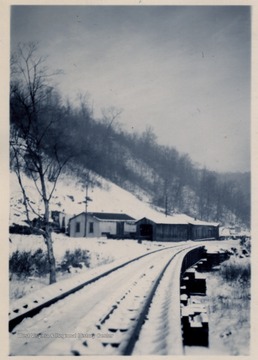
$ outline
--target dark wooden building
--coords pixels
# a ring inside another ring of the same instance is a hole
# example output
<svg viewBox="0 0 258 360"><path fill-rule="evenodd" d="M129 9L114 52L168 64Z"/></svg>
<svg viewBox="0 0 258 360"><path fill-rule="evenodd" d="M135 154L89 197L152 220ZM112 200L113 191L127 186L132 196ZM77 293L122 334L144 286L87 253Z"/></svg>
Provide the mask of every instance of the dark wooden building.
<svg viewBox="0 0 258 360"><path fill-rule="evenodd" d="M219 239L219 224L215 224L202 221L194 219L186 215L182 215L166 216L162 214L157 214L157 216L145 217L141 219L136 222L136 238L157 241L183 241L187 240L208 239Z"/></svg>

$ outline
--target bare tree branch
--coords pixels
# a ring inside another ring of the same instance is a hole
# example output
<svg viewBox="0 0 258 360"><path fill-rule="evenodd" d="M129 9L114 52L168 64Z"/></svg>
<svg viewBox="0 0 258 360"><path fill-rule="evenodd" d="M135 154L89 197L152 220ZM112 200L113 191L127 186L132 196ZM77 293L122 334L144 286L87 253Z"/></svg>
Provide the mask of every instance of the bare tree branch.
<svg viewBox="0 0 258 360"><path fill-rule="evenodd" d="M30 216L30 212L36 215L42 222L41 232L47 245L50 268L50 283L56 282L55 267L55 259L53 250L50 221L50 200L63 167L68 160L62 161L59 155L57 143L59 139L57 134L53 133L58 130L54 125L56 117L60 110L58 98L54 93L53 88L49 82L53 75L60 73L60 71L54 72L49 72L45 64L46 57L38 56L38 50L37 43L19 44L17 53L11 57L11 87L10 98L11 118L14 131L12 131L10 142L13 153L10 160L16 164L13 164L23 196L26 215L29 225L33 226ZM43 203L44 211L43 215L38 212L28 196L24 185L22 181L22 172L25 172L33 182L34 186L40 197ZM52 171L53 185L50 191L47 186L48 178Z"/></svg>

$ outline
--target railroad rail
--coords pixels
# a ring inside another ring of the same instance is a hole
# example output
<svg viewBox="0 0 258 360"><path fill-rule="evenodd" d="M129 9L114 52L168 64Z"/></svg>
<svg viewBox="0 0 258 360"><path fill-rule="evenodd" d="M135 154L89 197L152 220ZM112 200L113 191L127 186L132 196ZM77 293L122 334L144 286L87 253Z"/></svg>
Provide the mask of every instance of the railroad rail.
<svg viewBox="0 0 258 360"><path fill-rule="evenodd" d="M44 288L30 295L18 300L11 305L9 313L9 330L10 332L24 319L28 317L32 317L39 313L43 309L68 296L80 290L84 287L110 274L115 271L124 267L135 261L139 260L149 255L162 251L169 248L174 248L178 246L171 247L167 247L162 249L158 249L129 260L128 261L119 263L115 266L107 266L107 270L102 270L94 276L88 276L84 274L75 278L72 287L69 281L65 281L67 280L50 285L46 288ZM180 247L181 245L177 245Z"/></svg>
<svg viewBox="0 0 258 360"><path fill-rule="evenodd" d="M202 247L197 245L180 245L175 247L160 249L115 267L93 279L76 286L74 291L70 289L66 291L67 295L61 299L55 299L49 307L50 298L45 302L46 306L40 305L39 314L30 319L23 318L22 323L13 327L11 335L11 355L132 355L135 351L139 354L146 341L142 336L147 330L149 342L153 336L157 347L157 340L155 332L157 328L157 315L159 323L166 324L166 329L173 329L166 338L163 333L161 340L163 351L165 340L167 354L182 354L183 350L180 320L180 298L179 293L181 268L186 266L184 260L187 256L187 265L192 265L199 260ZM59 311L62 317L58 320L53 320ZM153 349L153 354L158 353L157 349ZM176 341L170 340L172 335ZM150 328L155 330L150 333ZM160 304L164 305L159 309Z"/></svg>

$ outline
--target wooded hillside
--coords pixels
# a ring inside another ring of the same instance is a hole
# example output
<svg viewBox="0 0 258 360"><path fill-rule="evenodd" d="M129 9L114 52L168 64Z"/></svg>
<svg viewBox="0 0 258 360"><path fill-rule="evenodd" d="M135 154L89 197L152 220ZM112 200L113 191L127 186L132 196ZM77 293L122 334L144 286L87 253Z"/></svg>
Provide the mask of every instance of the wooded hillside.
<svg viewBox="0 0 258 360"><path fill-rule="evenodd" d="M96 119L85 97L81 95L78 99L77 105L63 100L47 76L46 71L42 73L41 62L34 61L34 66L26 70L28 74L33 74L36 65L38 72L35 78L39 83L35 83L28 77L25 92L22 68L17 73L17 65L12 74L11 80L10 113L10 123L11 127L10 136L11 144L29 144L22 155L24 159L28 159L25 171L31 176L36 176L37 162L40 157L43 166L47 158L46 173L42 173L55 183L58 174L63 168L70 173L75 173L83 178L88 169L139 196L141 193L148 194L151 203L164 209L167 214L182 212L194 217L209 221L216 221L222 224L236 224L250 226L250 173L240 174L236 173L222 174L200 167L193 163L189 155L179 153L175 148L158 144L156 136L152 129L148 126L143 133L127 133L118 121L122 121L121 111L113 108L103 111L103 115L100 119ZM17 164L14 160L18 150L11 155L11 168L17 170ZM31 142L27 142L31 128L38 136ZM29 64L31 59L24 57L25 63ZM38 97L33 97L30 91L35 91ZM18 147L11 148L12 152ZM212 170L212 163L208 166ZM32 155L37 146L37 151Z"/></svg>

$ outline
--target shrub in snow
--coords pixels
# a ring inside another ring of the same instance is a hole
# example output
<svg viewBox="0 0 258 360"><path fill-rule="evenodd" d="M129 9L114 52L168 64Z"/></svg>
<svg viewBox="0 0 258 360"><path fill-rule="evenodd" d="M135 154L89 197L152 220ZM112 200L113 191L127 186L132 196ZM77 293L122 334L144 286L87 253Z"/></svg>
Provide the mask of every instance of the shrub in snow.
<svg viewBox="0 0 258 360"><path fill-rule="evenodd" d="M82 268L84 263L84 267L89 267L90 263L90 258L89 251L87 250L83 250L78 248L73 251L67 250L62 261L58 270L65 271L69 271L69 269L74 268Z"/></svg>
<svg viewBox="0 0 258 360"><path fill-rule="evenodd" d="M241 258L234 256L232 256L229 260L225 261L221 266L220 270L220 274L223 280L227 282L237 282L238 285L248 285L250 281L251 272L251 268L249 259L247 258Z"/></svg>
<svg viewBox="0 0 258 360"><path fill-rule="evenodd" d="M240 240L240 243L242 250L243 253L247 252L245 253L250 254L251 252L251 242L250 238L247 238L245 237Z"/></svg>
<svg viewBox="0 0 258 360"><path fill-rule="evenodd" d="M45 251L44 253L42 249L37 249L35 253L34 253L32 257L33 259L33 264L35 269L34 274L34 275L39 276L43 276L49 273L49 264L47 254Z"/></svg>
<svg viewBox="0 0 258 360"><path fill-rule="evenodd" d="M31 251L21 251L17 250L10 256L9 261L9 270L10 274L15 274L19 278L24 278L30 276L42 276L46 275L49 271L49 266L46 252L41 249L37 249L33 254Z"/></svg>
<svg viewBox="0 0 258 360"><path fill-rule="evenodd" d="M21 252L18 250L13 253L9 259L9 270L11 274L15 274L19 277L25 277L30 275L31 271L31 263L29 259L31 259L31 252L29 251L25 251Z"/></svg>

